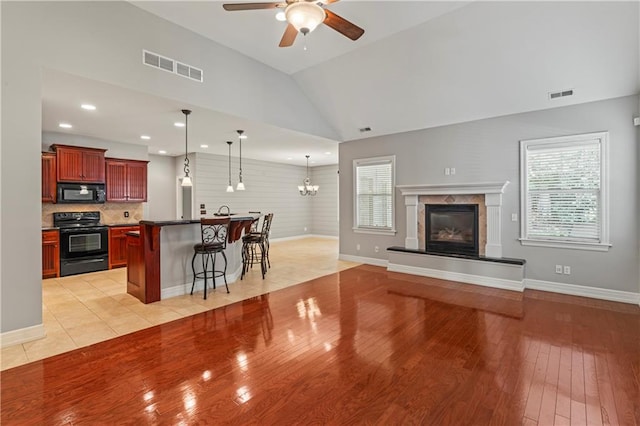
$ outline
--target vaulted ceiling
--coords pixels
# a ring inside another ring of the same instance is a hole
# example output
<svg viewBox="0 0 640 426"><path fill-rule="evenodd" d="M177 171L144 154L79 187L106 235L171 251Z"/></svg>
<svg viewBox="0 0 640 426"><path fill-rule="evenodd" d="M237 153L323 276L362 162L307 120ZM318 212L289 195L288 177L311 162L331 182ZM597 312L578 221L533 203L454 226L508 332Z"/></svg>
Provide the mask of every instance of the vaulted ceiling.
<svg viewBox="0 0 640 426"><path fill-rule="evenodd" d="M299 35L291 48L277 47L286 24L275 19L275 10L223 11L222 2L154 1L132 2L135 6L197 33L289 75L318 111L318 119L334 129L336 138L328 139L322 135L296 134L300 144L323 146L317 152L336 151L329 147L340 142L372 136L384 135L515 113L557 107L639 93L639 24L640 10L638 2L527 2L477 1L473 2L373 1L343 0L325 7L365 29L364 37L354 42L324 25L305 37ZM292 134L292 129L276 129L266 126L264 132L276 142L284 134ZM549 92L573 89L573 96L550 99ZM251 126L243 117L235 117L237 126ZM58 97L50 90L49 104L53 109ZM371 127L370 133L359 132L363 127ZM110 134L96 135L109 140Z"/></svg>

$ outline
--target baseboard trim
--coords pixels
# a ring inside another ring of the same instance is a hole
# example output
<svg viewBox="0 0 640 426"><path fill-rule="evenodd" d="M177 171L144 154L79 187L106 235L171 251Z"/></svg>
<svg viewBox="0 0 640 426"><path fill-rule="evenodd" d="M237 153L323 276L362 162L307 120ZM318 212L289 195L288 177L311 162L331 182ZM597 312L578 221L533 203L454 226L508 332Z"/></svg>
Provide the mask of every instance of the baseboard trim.
<svg viewBox="0 0 640 426"><path fill-rule="evenodd" d="M36 340L46 337L46 332L43 324L38 325L32 326L6 332L0 334L0 347L3 348Z"/></svg>
<svg viewBox="0 0 640 426"><path fill-rule="evenodd" d="M340 238L336 236L331 236L315 234L303 234L301 235L291 236L287 237L275 238L270 238L270 242L278 242L298 240L306 238L316 238L333 239L337 240Z"/></svg>
<svg viewBox="0 0 640 426"><path fill-rule="evenodd" d="M340 253L338 258L339 260L352 262L359 263L367 264L376 266L387 267L388 263L388 260L384 259L371 258L367 257L356 256L344 254Z"/></svg>
<svg viewBox="0 0 640 426"><path fill-rule="evenodd" d="M191 292L192 282L181 284L174 286L161 289L161 300L184 295L192 293ZM242 271L241 266L238 270L232 273L227 273L227 282L229 286L238 281ZM203 291L204 287L204 280L200 279L201 280L196 280L194 292ZM219 277L216 280L216 286L219 290L220 286L224 287L224 282L223 278ZM211 291L211 283L210 288Z"/></svg>
<svg viewBox="0 0 640 426"><path fill-rule="evenodd" d="M636 293L623 291L599 288L583 286L574 284L570 284L530 279L525 279L525 288L529 289L545 291L569 295L585 297L611 301L640 305L640 293Z"/></svg>
<svg viewBox="0 0 640 426"><path fill-rule="evenodd" d="M425 268L395 264L388 264L388 270L392 272L397 272L448 280L494 288L522 292L524 289L524 284L522 281L510 280L454 272Z"/></svg>

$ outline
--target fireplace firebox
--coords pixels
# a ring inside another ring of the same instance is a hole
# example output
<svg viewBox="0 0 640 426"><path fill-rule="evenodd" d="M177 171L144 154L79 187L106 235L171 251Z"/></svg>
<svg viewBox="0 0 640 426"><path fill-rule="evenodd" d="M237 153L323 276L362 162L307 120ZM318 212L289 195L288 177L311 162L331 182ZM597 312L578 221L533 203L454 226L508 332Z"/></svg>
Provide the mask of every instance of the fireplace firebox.
<svg viewBox="0 0 640 426"><path fill-rule="evenodd" d="M478 233L478 204L425 204L426 223L426 252L445 254L479 255Z"/></svg>

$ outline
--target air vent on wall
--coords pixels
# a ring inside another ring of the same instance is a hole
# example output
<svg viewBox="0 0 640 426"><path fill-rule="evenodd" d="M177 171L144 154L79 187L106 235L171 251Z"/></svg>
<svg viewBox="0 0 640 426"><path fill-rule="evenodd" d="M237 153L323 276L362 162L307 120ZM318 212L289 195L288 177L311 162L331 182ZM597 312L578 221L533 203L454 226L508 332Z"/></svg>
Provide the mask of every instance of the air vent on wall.
<svg viewBox="0 0 640 426"><path fill-rule="evenodd" d="M550 92L549 95L549 99L552 100L564 97L571 96L575 93L573 89L565 89L565 90L554 92Z"/></svg>
<svg viewBox="0 0 640 426"><path fill-rule="evenodd" d="M180 62L178 62L172 59L143 49L143 63L146 65L179 75L199 82L203 82L203 72L202 70Z"/></svg>

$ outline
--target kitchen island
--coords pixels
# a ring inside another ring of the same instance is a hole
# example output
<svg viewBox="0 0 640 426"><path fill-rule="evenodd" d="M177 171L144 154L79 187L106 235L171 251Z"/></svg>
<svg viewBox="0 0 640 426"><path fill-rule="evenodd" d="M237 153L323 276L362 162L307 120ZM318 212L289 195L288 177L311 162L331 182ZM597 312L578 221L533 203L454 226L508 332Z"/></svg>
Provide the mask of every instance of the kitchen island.
<svg viewBox="0 0 640 426"><path fill-rule="evenodd" d="M191 260L193 256L193 246L201 241L200 220L184 220L152 221L142 220L140 224L140 231L127 233L128 266L127 273L127 292L145 303L150 303L163 299L190 293L194 275L191 268ZM261 214L243 213L231 215L231 221L225 253L227 258L227 282L232 283L240 277L242 268L241 239L243 233L249 232L251 224ZM203 280L196 280L195 291L203 289ZM196 272L200 272L202 265L196 262ZM221 277L216 280L216 285L225 283Z"/></svg>

